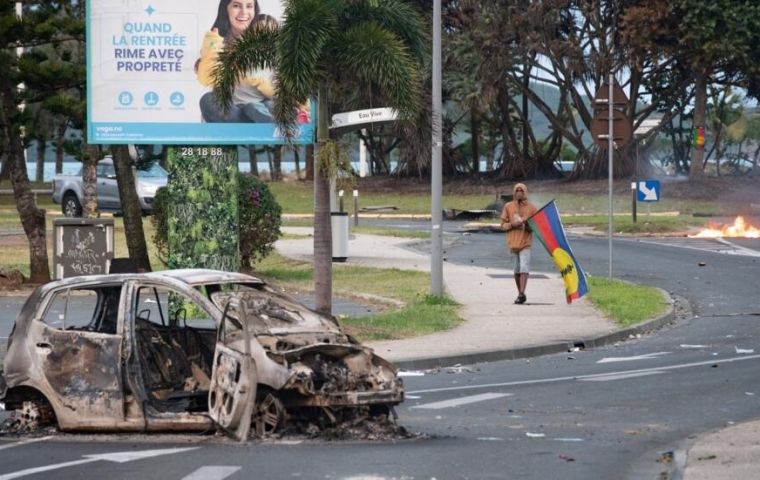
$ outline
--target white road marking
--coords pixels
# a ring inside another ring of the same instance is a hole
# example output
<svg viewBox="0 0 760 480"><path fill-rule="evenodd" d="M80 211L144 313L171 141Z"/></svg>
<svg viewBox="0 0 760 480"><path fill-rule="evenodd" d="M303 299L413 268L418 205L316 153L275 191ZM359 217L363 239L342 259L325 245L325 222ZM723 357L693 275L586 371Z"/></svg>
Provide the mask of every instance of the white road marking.
<svg viewBox="0 0 760 480"><path fill-rule="evenodd" d="M591 381L598 382L619 380L631 378L635 378L639 377L665 373L661 371L653 371L651 372L638 372L634 373L614 374L592 378L584 378L579 380L584 381Z"/></svg>
<svg viewBox="0 0 760 480"><path fill-rule="evenodd" d="M45 436L47 437L35 438L21 441L12 443L0 446L0 450L3 450L19 446L48 440L54 437L50 436Z"/></svg>
<svg viewBox="0 0 760 480"><path fill-rule="evenodd" d="M425 372L419 371L399 371L397 375L397 376L402 377L404 377L425 376Z"/></svg>
<svg viewBox="0 0 760 480"><path fill-rule="evenodd" d="M738 245L723 238L719 238L718 241L730 247L735 249L735 251L728 251L725 253L740 255L752 256L756 257L760 256L760 252Z"/></svg>
<svg viewBox="0 0 760 480"><path fill-rule="evenodd" d="M693 349L708 348L711 346L709 345L702 345L698 344L694 345L690 344L681 344L680 347L682 348L689 349Z"/></svg>
<svg viewBox="0 0 760 480"><path fill-rule="evenodd" d="M573 443L584 442L585 440L581 438L574 438L570 437L572 438L552 438L551 440L562 442L568 442Z"/></svg>
<svg viewBox="0 0 760 480"><path fill-rule="evenodd" d="M588 378L602 377L617 374L658 371L668 371L710 365L714 365L760 359L760 355L748 355L740 357L735 357L717 360L715 359L704 361L673 365L623 371L584 375L559 377L519 381L460 386L418 390L406 392L406 394L415 394L470 390L489 388L488 389L514 386L529 385L580 380Z"/></svg>
<svg viewBox="0 0 760 480"><path fill-rule="evenodd" d="M226 478L240 470L241 466L204 466L184 477L183 480L222 480Z"/></svg>
<svg viewBox="0 0 760 480"><path fill-rule="evenodd" d="M595 363L607 363L624 362L642 360L652 359L660 357L660 356L669 354L671 352L655 352L636 356L626 357L605 357Z"/></svg>
<svg viewBox="0 0 760 480"><path fill-rule="evenodd" d="M478 437L477 440L482 441L503 441L504 439L500 437Z"/></svg>
<svg viewBox="0 0 760 480"><path fill-rule="evenodd" d="M543 438L547 435L544 433L538 433L526 432L526 436L530 438Z"/></svg>
<svg viewBox="0 0 760 480"><path fill-rule="evenodd" d="M735 350L737 354L750 354L754 353L754 349L744 349L736 347L735 346Z"/></svg>
<svg viewBox="0 0 760 480"><path fill-rule="evenodd" d="M197 449L198 447L190 447L188 448L178 448L136 451L115 452L111 453L92 455L84 455L82 459L39 467L31 468L10 473L0 476L0 480L10 480L34 474L75 466L103 460L118 463L123 463L158 456L183 452Z"/></svg>
<svg viewBox="0 0 760 480"><path fill-rule="evenodd" d="M455 407L468 404L500 398L513 395L508 393L486 393L482 394L458 398L414 406L410 408L425 409L439 409Z"/></svg>

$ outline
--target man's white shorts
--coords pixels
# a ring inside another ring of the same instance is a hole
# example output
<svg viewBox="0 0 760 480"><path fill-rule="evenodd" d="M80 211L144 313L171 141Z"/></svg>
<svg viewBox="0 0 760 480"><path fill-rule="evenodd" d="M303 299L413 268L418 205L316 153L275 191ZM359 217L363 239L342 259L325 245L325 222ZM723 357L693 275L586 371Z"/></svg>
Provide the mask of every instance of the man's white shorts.
<svg viewBox="0 0 760 480"><path fill-rule="evenodd" d="M512 251L512 255L515 260L514 274L525 273L530 273L531 248L524 248L518 252Z"/></svg>

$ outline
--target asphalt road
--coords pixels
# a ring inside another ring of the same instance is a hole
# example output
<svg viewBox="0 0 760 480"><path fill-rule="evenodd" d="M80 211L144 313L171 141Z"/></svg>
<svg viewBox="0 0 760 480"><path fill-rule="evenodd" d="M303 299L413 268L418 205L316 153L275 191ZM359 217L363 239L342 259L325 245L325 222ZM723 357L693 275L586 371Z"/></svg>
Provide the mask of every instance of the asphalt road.
<svg viewBox="0 0 760 480"><path fill-rule="evenodd" d="M0 438L0 480L16 478L26 470L27 478L195 478L214 479L229 478L444 479L487 478L638 479L660 478L678 463L679 452L695 434L756 417L760 412L760 341L757 324L760 320L758 300L760 257L760 241L735 242L737 246L687 239L673 240L614 240L614 275L629 281L655 285L688 300L694 311L656 333L609 347L530 359L477 365L435 372L414 372L405 378L408 400L398 410L400 423L410 430L424 434L420 439L390 441L282 441L235 444L221 437L177 436L56 435L48 439ZM446 261L483 265L508 265L501 235L459 235L446 245ZM575 255L590 274L604 276L608 271L606 238L570 238ZM553 269L546 255L534 253L534 270Z"/></svg>

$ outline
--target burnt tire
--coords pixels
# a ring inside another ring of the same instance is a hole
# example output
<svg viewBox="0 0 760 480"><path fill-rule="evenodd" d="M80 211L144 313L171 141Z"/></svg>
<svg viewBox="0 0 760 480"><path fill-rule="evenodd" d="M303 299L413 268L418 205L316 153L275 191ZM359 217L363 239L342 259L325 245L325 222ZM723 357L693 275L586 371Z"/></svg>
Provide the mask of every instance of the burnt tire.
<svg viewBox="0 0 760 480"><path fill-rule="evenodd" d="M81 217L83 212L81 204L75 194L71 192L67 192L63 197L61 204L62 212L65 217Z"/></svg>
<svg viewBox="0 0 760 480"><path fill-rule="evenodd" d="M285 415L285 409L281 401L273 393L268 392L257 402L252 419L252 424L255 436L259 438L263 438L276 432L283 426Z"/></svg>

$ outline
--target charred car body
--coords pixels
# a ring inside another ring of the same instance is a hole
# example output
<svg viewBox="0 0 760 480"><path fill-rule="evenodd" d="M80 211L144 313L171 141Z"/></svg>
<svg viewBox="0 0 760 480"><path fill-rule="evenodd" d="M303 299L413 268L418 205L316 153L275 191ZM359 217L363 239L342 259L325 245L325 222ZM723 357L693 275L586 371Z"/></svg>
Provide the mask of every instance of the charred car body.
<svg viewBox="0 0 760 480"><path fill-rule="evenodd" d="M204 430L216 423L238 439L246 439L252 426L260 436L278 429L286 415L333 415L340 410L361 407L382 414L403 400L403 386L392 365L344 334L335 320L307 309L285 295L276 292L252 276L210 270L189 269L150 273L83 276L52 282L37 288L23 306L10 336L0 384L0 400L30 421L54 419L61 430L135 431Z"/></svg>

